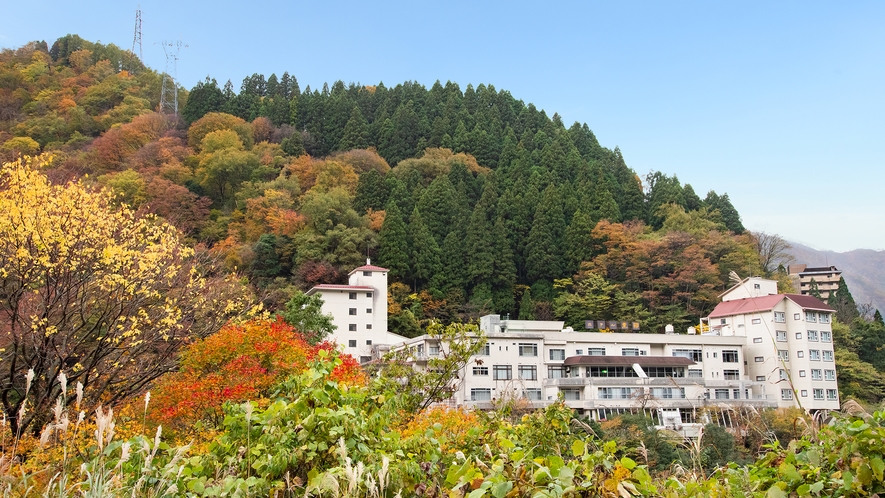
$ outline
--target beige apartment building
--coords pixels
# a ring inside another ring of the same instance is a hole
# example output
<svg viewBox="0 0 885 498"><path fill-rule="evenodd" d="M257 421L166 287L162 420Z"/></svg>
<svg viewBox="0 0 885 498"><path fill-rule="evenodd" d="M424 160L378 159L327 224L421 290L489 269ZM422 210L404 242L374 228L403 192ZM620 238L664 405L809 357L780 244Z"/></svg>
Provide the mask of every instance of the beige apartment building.
<svg viewBox="0 0 885 498"><path fill-rule="evenodd" d="M824 267L808 267L804 264L796 264L788 266L788 274L792 277L795 287L803 295L808 295L812 287L812 280L817 284L818 290L822 299L827 300L833 292L837 291L842 272L834 266Z"/></svg>

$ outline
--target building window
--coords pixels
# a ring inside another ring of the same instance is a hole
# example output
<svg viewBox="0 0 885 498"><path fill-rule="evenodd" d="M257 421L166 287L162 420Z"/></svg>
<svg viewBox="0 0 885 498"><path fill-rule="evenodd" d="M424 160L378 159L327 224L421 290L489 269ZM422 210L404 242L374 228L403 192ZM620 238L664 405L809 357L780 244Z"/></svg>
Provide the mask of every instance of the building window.
<svg viewBox="0 0 885 498"><path fill-rule="evenodd" d="M826 313L820 313L819 316L819 323L825 324L826 323L830 323L830 314Z"/></svg>
<svg viewBox="0 0 885 498"><path fill-rule="evenodd" d="M805 311L805 321L808 322L813 323L817 321L817 315L815 312L811 312L807 311L806 313Z"/></svg>
<svg viewBox="0 0 885 498"><path fill-rule="evenodd" d="M784 361L789 361L789 354L788 350L778 350L778 359Z"/></svg>
<svg viewBox="0 0 885 498"><path fill-rule="evenodd" d="M808 391L806 390L801 390L800 392L800 396L803 397L807 397L808 395Z"/></svg>
<svg viewBox="0 0 885 498"><path fill-rule="evenodd" d="M764 382L766 379L767 378L763 375L759 375L761 376L756 376L756 381L760 382Z"/></svg>
<svg viewBox="0 0 885 498"><path fill-rule="evenodd" d="M583 349L576 349L576 355L579 356L583 355Z"/></svg>
<svg viewBox="0 0 885 498"><path fill-rule="evenodd" d="M372 357L370 356L360 356L360 360L359 361L361 364L370 362L371 360L372 362Z"/></svg>
<svg viewBox="0 0 885 498"><path fill-rule="evenodd" d="M781 396L782 400L792 400L793 398L793 391L790 389L781 389Z"/></svg>
<svg viewBox="0 0 885 498"><path fill-rule="evenodd" d="M652 388L651 393L653 397L660 399L685 399L684 389L678 388L671 388Z"/></svg>
<svg viewBox="0 0 885 498"><path fill-rule="evenodd" d="M349 324L348 326L348 330L351 331L357 331L357 324Z"/></svg>
<svg viewBox="0 0 885 498"><path fill-rule="evenodd" d="M487 366L475 366L472 368L472 372L474 376L488 376L489 374L489 370Z"/></svg>
<svg viewBox="0 0 885 498"><path fill-rule="evenodd" d="M819 381L823 379L822 374L822 370L820 369L811 369L811 379L814 381Z"/></svg>
<svg viewBox="0 0 885 498"><path fill-rule="evenodd" d="M367 314L371 314L372 313L372 309L371 308L367 308L366 311Z"/></svg>
<svg viewBox="0 0 885 498"><path fill-rule="evenodd" d="M491 388L471 388L471 401L491 401Z"/></svg>
<svg viewBox="0 0 885 498"><path fill-rule="evenodd" d="M551 361L560 361L565 359L565 349L549 349L549 357Z"/></svg>
<svg viewBox="0 0 885 498"><path fill-rule="evenodd" d="M351 347L357 347L357 341L355 340L349 340L348 342L348 346Z"/></svg>
<svg viewBox="0 0 885 498"><path fill-rule="evenodd" d="M577 389L564 389L560 391L562 392L565 400L581 400L581 391Z"/></svg>
<svg viewBox="0 0 885 498"><path fill-rule="evenodd" d="M797 358L804 358L804 351L802 350L798 351L797 352Z"/></svg>
<svg viewBox="0 0 885 498"><path fill-rule="evenodd" d="M826 392L827 396L827 400L831 401L835 401L838 399L837 394L837 390L835 389L827 389Z"/></svg>
<svg viewBox="0 0 885 498"><path fill-rule="evenodd" d="M428 347L428 354L431 356L438 356L440 353L440 348L439 344L429 344Z"/></svg>
<svg viewBox="0 0 885 498"><path fill-rule="evenodd" d="M757 324L761 324L761 319L759 318L754 318L751 320L751 324L755 325Z"/></svg>
<svg viewBox="0 0 885 498"><path fill-rule="evenodd" d="M714 394L714 398L717 399L721 400L725 400L729 399L729 389L715 389Z"/></svg>
<svg viewBox="0 0 885 498"><path fill-rule="evenodd" d="M366 345L372 345L372 340L366 340Z"/></svg>
<svg viewBox="0 0 885 498"><path fill-rule="evenodd" d="M833 361L833 351L830 351L826 350L824 351L823 352L823 360L826 361Z"/></svg>
<svg viewBox="0 0 885 498"><path fill-rule="evenodd" d="M367 292L366 295L367 298L372 298L373 296L374 295L370 292Z"/></svg>
<svg viewBox="0 0 885 498"><path fill-rule="evenodd" d="M754 361L757 362L764 362L765 360L763 356L756 356L755 358L754 356Z"/></svg>
<svg viewBox="0 0 885 498"><path fill-rule="evenodd" d="M777 323L785 323L785 313L783 312L779 312L775 311L774 314L774 321Z"/></svg>
<svg viewBox="0 0 885 498"><path fill-rule="evenodd" d="M788 378L786 370L782 369L779 369L779 376L780 380L787 380Z"/></svg>
<svg viewBox="0 0 885 498"><path fill-rule="evenodd" d="M740 390L739 388L735 388L732 393L733 395L733 399L740 399Z"/></svg>
<svg viewBox="0 0 885 498"><path fill-rule="evenodd" d="M495 365L493 368L494 380L509 380L512 378L511 369L511 365Z"/></svg>
<svg viewBox="0 0 885 498"><path fill-rule="evenodd" d="M738 363L739 361L738 354L738 350L723 350L722 353L723 353L722 360L725 363Z"/></svg>
<svg viewBox="0 0 885 498"><path fill-rule="evenodd" d="M606 387L598 388L598 394L600 399L628 399L632 397L634 392L632 388L620 388Z"/></svg>
<svg viewBox="0 0 885 498"><path fill-rule="evenodd" d="M524 398L531 401L542 401L542 394L541 389L537 388L524 389L523 394Z"/></svg>
<svg viewBox="0 0 885 498"><path fill-rule="evenodd" d="M795 333L795 337L797 340L801 340L803 336L802 337L802 332L797 332Z"/></svg>
<svg viewBox="0 0 885 498"><path fill-rule="evenodd" d="M525 380L537 380L537 367L533 365L520 365L518 368L518 374L520 379Z"/></svg>
<svg viewBox="0 0 885 498"><path fill-rule="evenodd" d="M688 372L688 377L691 378L703 378L703 371L699 369L689 369Z"/></svg>
<svg viewBox="0 0 885 498"><path fill-rule="evenodd" d="M487 342L486 344L482 346L476 355L479 356L489 356L490 354L490 346Z"/></svg>
<svg viewBox="0 0 885 498"><path fill-rule="evenodd" d="M786 342L787 340L787 331L777 330L776 333L776 341L781 342Z"/></svg>
<svg viewBox="0 0 885 498"><path fill-rule="evenodd" d="M357 308L349 308L349 315L353 316L357 315Z"/></svg>
<svg viewBox="0 0 885 498"><path fill-rule="evenodd" d="M755 284L754 285L754 289L761 289L761 285L757 283Z"/></svg>
<svg viewBox="0 0 885 498"><path fill-rule="evenodd" d="M606 356L606 353L605 348L588 348L588 355L591 356Z"/></svg>
<svg viewBox="0 0 885 498"><path fill-rule="evenodd" d="M548 378L552 379L556 379L563 378L564 371L563 367L559 366L548 366Z"/></svg>
<svg viewBox="0 0 885 498"><path fill-rule="evenodd" d="M818 350L809 350L809 359L812 361L820 361L820 351Z"/></svg>
<svg viewBox="0 0 885 498"><path fill-rule="evenodd" d="M355 292L350 292L349 295L349 299L353 300L357 299L357 293Z"/></svg>
<svg viewBox="0 0 885 498"><path fill-rule="evenodd" d="M801 317L800 313L794 313L794 320L798 320L797 321L801 319Z"/></svg>
<svg viewBox="0 0 885 498"><path fill-rule="evenodd" d="M519 356L524 357L538 357L538 348L537 344L519 343Z"/></svg>
<svg viewBox="0 0 885 498"><path fill-rule="evenodd" d="M808 330L807 333L807 337L809 341L814 341L814 342L818 341L818 331L812 330Z"/></svg>
<svg viewBox="0 0 885 498"><path fill-rule="evenodd" d="M753 339L753 343L762 343L763 341L764 340L760 337L756 337L754 338Z"/></svg>
<svg viewBox="0 0 885 498"><path fill-rule="evenodd" d="M363 276L367 276L368 277L372 276L372 272L370 271L363 271Z"/></svg>
<svg viewBox="0 0 885 498"><path fill-rule="evenodd" d="M836 379L836 374L835 370L829 370L829 369L824 371L825 376L825 380L830 381L835 381Z"/></svg>
<svg viewBox="0 0 885 498"><path fill-rule="evenodd" d="M639 356L640 352L638 348L622 348L621 353L622 356Z"/></svg>
<svg viewBox="0 0 885 498"><path fill-rule="evenodd" d="M688 358L696 362L702 362L703 357L702 350L698 349L672 349L672 357L683 357Z"/></svg>
<svg viewBox="0 0 885 498"><path fill-rule="evenodd" d="M372 324L367 324L366 327L367 330L371 330L372 328Z"/></svg>
<svg viewBox="0 0 885 498"><path fill-rule="evenodd" d="M832 332L830 331L822 331L821 330L820 335L821 342L828 342L826 343L832 342Z"/></svg>
<svg viewBox="0 0 885 498"><path fill-rule="evenodd" d="M802 378L806 377L806 370L802 369L803 370L799 370L799 377L803 377Z"/></svg>
<svg viewBox="0 0 885 498"><path fill-rule="evenodd" d="M723 370L723 379L728 380L740 380L740 377L739 370L729 369L725 370Z"/></svg>
<svg viewBox="0 0 885 498"><path fill-rule="evenodd" d="M816 400L823 400L824 398L824 389L815 388L814 390L813 388L813 398Z"/></svg>

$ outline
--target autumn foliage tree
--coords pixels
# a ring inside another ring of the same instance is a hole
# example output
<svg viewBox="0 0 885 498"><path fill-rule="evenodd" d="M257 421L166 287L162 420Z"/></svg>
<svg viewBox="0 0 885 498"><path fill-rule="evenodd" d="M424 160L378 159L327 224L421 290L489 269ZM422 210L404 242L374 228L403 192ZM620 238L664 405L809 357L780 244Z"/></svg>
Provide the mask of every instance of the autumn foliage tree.
<svg viewBox="0 0 885 498"><path fill-rule="evenodd" d="M204 277L193 262L193 250L181 244L176 228L149 217L140 217L125 206L119 207L111 193L95 190L79 182L53 186L39 170L50 160L45 155L4 164L0 170L0 332L3 344L0 366L0 403L13 430L38 427L61 392L60 373L64 373L69 384L83 383L86 403L112 403L137 393L153 380L175 367L178 348L192 337L202 337L214 332L226 321L250 306L247 297L233 287L230 294L220 290L226 287ZM26 381L27 372L33 371L32 380Z"/></svg>
<svg viewBox="0 0 885 498"><path fill-rule="evenodd" d="M189 427L198 421L220 425L223 404L228 401L236 402L253 401L269 397L274 387L291 375L302 372L322 350L335 355L335 344L325 342L312 346L299 331L280 318L275 321L257 318L241 324L229 324L216 334L192 344L182 353L180 370L165 377L156 387L151 416L156 422L177 427ZM356 361L350 355L340 355L341 362L331 373L331 379L344 384L362 385L366 380Z"/></svg>

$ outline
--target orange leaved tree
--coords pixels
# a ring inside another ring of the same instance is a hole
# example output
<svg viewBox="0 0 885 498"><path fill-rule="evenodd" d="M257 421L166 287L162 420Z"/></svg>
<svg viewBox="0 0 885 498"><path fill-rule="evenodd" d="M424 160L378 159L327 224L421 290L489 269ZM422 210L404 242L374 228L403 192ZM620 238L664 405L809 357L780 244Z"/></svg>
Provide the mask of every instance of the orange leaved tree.
<svg viewBox="0 0 885 498"><path fill-rule="evenodd" d="M192 344L182 353L180 371L166 375L155 387L151 413L152 419L165 425L188 427L199 421L216 426L220 425L223 416L222 407L225 401L239 402L269 397L276 385L291 375L303 371L321 350L335 351L335 343L325 342L315 345L309 344L301 333L281 319L275 321L256 318L241 324L228 324L218 333ZM350 355L341 355L342 362L332 373L333 380L352 385L365 383L365 378L356 361Z"/></svg>

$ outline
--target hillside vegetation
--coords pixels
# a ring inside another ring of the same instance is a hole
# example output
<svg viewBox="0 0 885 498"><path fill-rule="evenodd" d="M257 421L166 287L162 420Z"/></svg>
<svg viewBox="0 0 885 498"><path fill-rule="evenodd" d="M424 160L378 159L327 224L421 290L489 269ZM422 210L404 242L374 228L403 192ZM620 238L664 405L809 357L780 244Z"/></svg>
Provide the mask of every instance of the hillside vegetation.
<svg viewBox="0 0 885 498"><path fill-rule="evenodd" d="M126 51L67 35L49 46L41 42L0 53L0 150L8 160L20 153L53 152L56 159L47 173L54 182L84 177L114 191L121 201L142 213L157 213L179 228L193 244L202 244L229 269L244 272L269 306L278 307L295 288L306 289L319 282L343 282L347 272L368 258L392 270L391 330L409 336L418 334L428 319L463 320L491 312L543 319L558 317L578 326L585 318L639 320L644 330L659 331L666 322L683 328L711 310L732 269L744 273L758 268L758 258L728 196L711 191L702 199L674 176L654 172L642 177L628 167L620 150L601 146L587 124L566 124L490 85L434 84L430 89L411 81L392 87L337 83L303 91L290 74L246 77L236 93L229 81L221 88L209 77L188 92L180 90L181 119L156 113L162 78ZM594 308L592 318L575 311L591 278L612 297L612 305Z"/></svg>

